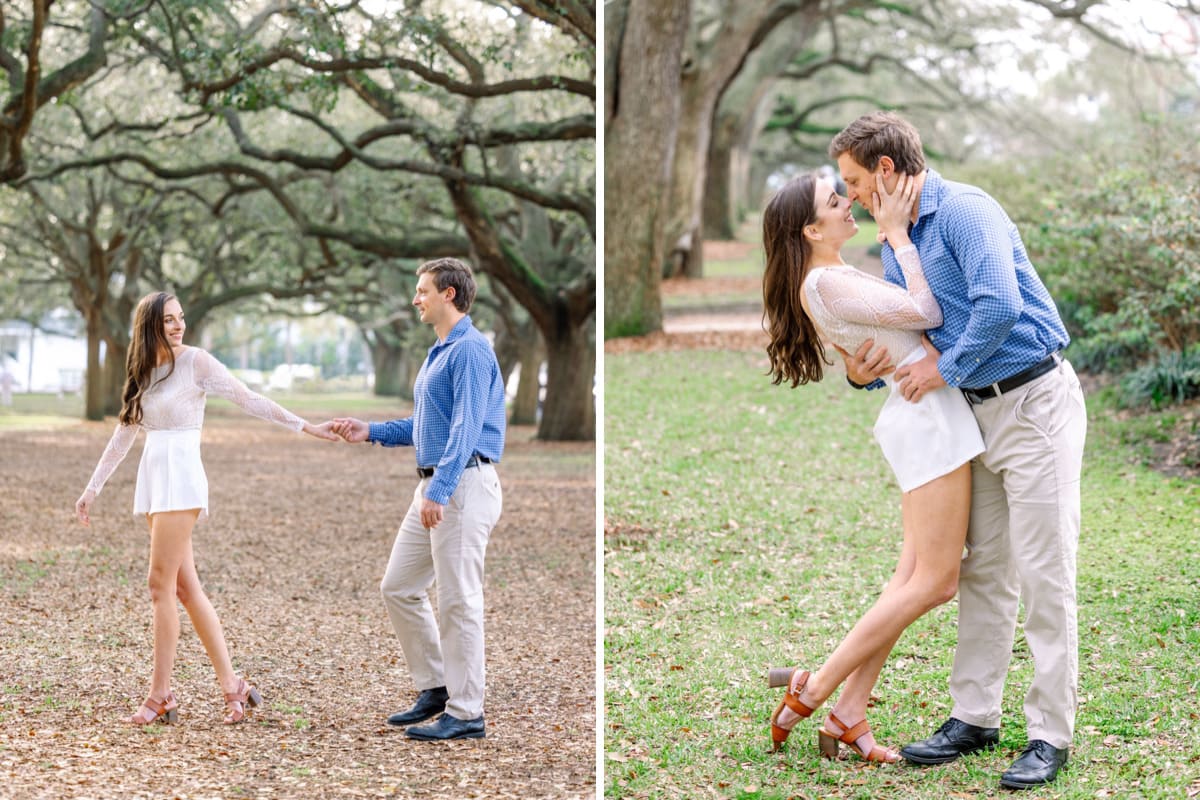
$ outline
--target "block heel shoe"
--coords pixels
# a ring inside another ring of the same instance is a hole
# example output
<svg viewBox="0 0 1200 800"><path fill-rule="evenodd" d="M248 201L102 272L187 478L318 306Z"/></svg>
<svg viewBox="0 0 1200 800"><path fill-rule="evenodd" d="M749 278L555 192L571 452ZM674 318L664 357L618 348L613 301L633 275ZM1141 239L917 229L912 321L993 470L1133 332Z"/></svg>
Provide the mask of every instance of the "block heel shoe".
<svg viewBox="0 0 1200 800"><path fill-rule="evenodd" d="M791 727L785 728L779 725L779 716L786 707L801 718L809 718L816 708L809 706L800 700L800 696L810 676L809 671L801 671L797 668L771 668L768 674L768 683L770 687L788 686L787 690L770 718L773 751L778 751L787 739L795 723Z"/></svg>
<svg viewBox="0 0 1200 800"><path fill-rule="evenodd" d="M168 691L167 696L161 702L149 695L135 714L126 719L130 724L142 726L159 722L166 724L176 724L178 720L178 703L172 691ZM150 711L150 715L146 715L146 711Z"/></svg>
<svg viewBox="0 0 1200 800"><path fill-rule="evenodd" d="M827 719L843 730L840 735L831 734L823 725L818 732L818 745L821 756L830 759L838 759L839 747L843 743L860 757L870 763L896 763L901 759L898 753L876 745L868 752L864 753L857 744L858 739L871 731L870 727L865 718L854 726L848 726L831 713Z"/></svg>
<svg viewBox="0 0 1200 800"><path fill-rule="evenodd" d="M262 705L262 698L257 689L249 684L243 679L239 677L239 685L237 691L223 694L230 713L222 720L226 724L236 724L242 722L246 717L248 708L254 708Z"/></svg>

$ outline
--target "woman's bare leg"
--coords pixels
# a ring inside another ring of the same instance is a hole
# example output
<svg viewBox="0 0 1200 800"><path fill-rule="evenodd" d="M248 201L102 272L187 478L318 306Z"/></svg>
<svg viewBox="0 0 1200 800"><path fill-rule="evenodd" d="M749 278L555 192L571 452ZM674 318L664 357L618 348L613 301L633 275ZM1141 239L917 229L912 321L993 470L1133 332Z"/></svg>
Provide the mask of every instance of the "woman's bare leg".
<svg viewBox="0 0 1200 800"><path fill-rule="evenodd" d="M151 540L148 584L153 610L153 668L149 696L158 701L164 701L170 693L170 683L179 635L179 619L176 598L177 575L186 553L191 553L191 532L199 510L163 512L147 517ZM135 716L145 718L149 710L143 706Z"/></svg>
<svg viewBox="0 0 1200 800"><path fill-rule="evenodd" d="M179 571L177 587L178 598L184 606L195 629L214 667L218 681L224 693L237 692L240 678L234 672L220 620L200 582L195 566L193 549L190 543Z"/></svg>
<svg viewBox="0 0 1200 800"><path fill-rule="evenodd" d="M813 707L824 702L841 683L853 675L854 679L844 700L838 703L838 716L851 725L863 719L869 696L890 651L906 627L928 610L950 599L955 594L970 505L970 466L965 465L902 496L902 515L905 533L905 545L893 580L820 669L811 675L801 695L802 702ZM787 728L797 717L786 709L777 722ZM911 573L905 576L911 562Z"/></svg>

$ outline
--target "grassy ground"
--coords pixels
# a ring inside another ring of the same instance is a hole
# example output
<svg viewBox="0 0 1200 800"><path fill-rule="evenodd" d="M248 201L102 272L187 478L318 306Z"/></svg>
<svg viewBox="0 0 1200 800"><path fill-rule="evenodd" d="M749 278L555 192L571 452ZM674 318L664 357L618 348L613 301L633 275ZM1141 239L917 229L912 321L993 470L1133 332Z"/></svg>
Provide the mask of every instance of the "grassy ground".
<svg viewBox="0 0 1200 800"><path fill-rule="evenodd" d="M851 391L836 373L820 384L794 390L771 386L759 352L680 352L606 354L605 505L605 793L613 798L948 798L1002 797L997 778L1025 744L1022 699L1032 673L1031 654L1018 631L1005 697L1000 749L937 768L869 767L856 760L824 762L815 753L815 721L802 722L782 755L770 754L768 717L780 694L765 685L766 668L776 665L818 666L872 600L893 569L900 545L899 491L870 434L882 395ZM1030 796L1056 798L1179 798L1200 795L1200 665L1200 609L1195 602L1200 585L1200 486L1154 473L1137 463L1139 427L1154 426L1144 419L1119 420L1106 397L1090 397L1079 570L1081 703L1071 765L1055 785ZM903 636L884 670L870 718L882 743L898 745L927 736L949 715L947 684L955 638L953 601L920 619Z"/></svg>

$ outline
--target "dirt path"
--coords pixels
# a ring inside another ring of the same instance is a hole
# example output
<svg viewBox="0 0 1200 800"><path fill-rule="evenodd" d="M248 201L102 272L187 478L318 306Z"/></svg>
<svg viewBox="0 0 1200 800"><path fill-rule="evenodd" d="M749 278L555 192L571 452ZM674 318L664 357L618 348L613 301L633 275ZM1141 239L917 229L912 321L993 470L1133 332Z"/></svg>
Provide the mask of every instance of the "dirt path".
<svg viewBox="0 0 1200 800"><path fill-rule="evenodd" d="M505 494L504 515L492 538L487 559L488 737L481 740L436 744L411 741L382 723L387 714L411 704L412 685L377 591L394 533L416 484L411 451L319 443L247 417L212 415L204 433L204 457L210 480L212 517L196 529L194 541L200 575L223 621L236 668L261 688L266 704L247 725L223 727L219 689L196 635L184 615L173 690L181 701L181 725L140 730L120 724L147 690L151 653L150 609L144 586L148 540L144 526L129 514L140 441L97 501L90 531L73 523L71 508L111 432L111 424L86 424L57 431L0 433L0 796L7 798L330 798L343 797L566 798L595 796L595 464L592 444L537 444L529 427L512 430L501 471Z"/></svg>

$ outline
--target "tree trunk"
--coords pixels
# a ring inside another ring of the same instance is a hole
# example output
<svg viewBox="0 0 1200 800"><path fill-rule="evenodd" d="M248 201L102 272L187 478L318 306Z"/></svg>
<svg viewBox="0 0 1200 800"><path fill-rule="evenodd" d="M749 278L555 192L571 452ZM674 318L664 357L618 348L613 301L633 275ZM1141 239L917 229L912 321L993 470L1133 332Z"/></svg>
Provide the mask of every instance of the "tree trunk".
<svg viewBox="0 0 1200 800"><path fill-rule="evenodd" d="M371 348L371 352L375 375L374 395L379 396L412 399L412 388L416 372L413 366L414 360L406 348L391 341L389 337L378 336Z"/></svg>
<svg viewBox="0 0 1200 800"><path fill-rule="evenodd" d="M544 349L541 345L540 336L533 339L523 338L519 354L519 374L517 390L513 400L509 421L513 425L531 425L537 423L537 414L540 397L540 371L544 358Z"/></svg>
<svg viewBox="0 0 1200 800"><path fill-rule="evenodd" d="M787 18L776 26L757 48L751 52L736 76L722 94L714 116L703 204L703 235L709 238L733 239L736 235L746 206L758 207L760 198L749 190L750 156L760 131L770 114L769 94L783 66L791 63L805 48L817 29L816 16L810 8Z"/></svg>
<svg viewBox="0 0 1200 800"><path fill-rule="evenodd" d="M595 439L595 414L594 395L595 349L583 325L565 330L562 336L547 340L547 375L546 398L556 397L556 403L545 403L538 431L538 439L554 441L586 441Z"/></svg>
<svg viewBox="0 0 1200 800"><path fill-rule="evenodd" d="M739 121L734 116L718 113L708 159L708 169L704 191L703 219L702 228L704 236L714 239L731 240L736 236L738 211L731 186L733 149L736 132L729 129Z"/></svg>
<svg viewBox="0 0 1200 800"><path fill-rule="evenodd" d="M671 215L664 244L671 252L672 273L698 278L703 272L701 245L704 235L702 223L703 195L716 108L731 81L739 74L749 55L782 23L797 14L815 15L820 5L819 0L748 2L728 3L721 26L705 41L696 43L681 80L681 104L670 200ZM776 62L777 69L787 62Z"/></svg>
<svg viewBox="0 0 1200 800"><path fill-rule="evenodd" d="M99 311L95 309L84 309L87 341L87 369L85 379L85 419L99 421L104 420L106 403L105 392L107 381L100 362L101 327L99 321Z"/></svg>
<svg viewBox="0 0 1200 800"><path fill-rule="evenodd" d="M659 286L667 251L664 244L666 208L674 146L679 118L679 81L682 47L690 15L690 2L658 2L654 0L632 0L624 4L606 4L606 13L617 22L606 30L606 41L613 78L606 91L605 152L605 236L604 246L605 338L645 334L662 329L662 310Z"/></svg>
<svg viewBox="0 0 1200 800"><path fill-rule="evenodd" d="M122 397L126 375L126 358L128 350L127 346L123 348L116 347L111 340L106 340L106 348L104 370L105 387L104 392L104 414L114 416L119 415L123 404Z"/></svg>
<svg viewBox="0 0 1200 800"><path fill-rule="evenodd" d="M669 202L670 213L665 244L670 254L664 276L701 277L703 272L702 243L704 234L701 213L713 114L721 86L707 73L698 76L692 69L681 80L682 101L671 180L672 184Z"/></svg>

